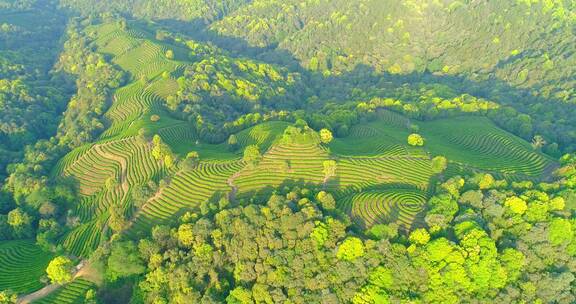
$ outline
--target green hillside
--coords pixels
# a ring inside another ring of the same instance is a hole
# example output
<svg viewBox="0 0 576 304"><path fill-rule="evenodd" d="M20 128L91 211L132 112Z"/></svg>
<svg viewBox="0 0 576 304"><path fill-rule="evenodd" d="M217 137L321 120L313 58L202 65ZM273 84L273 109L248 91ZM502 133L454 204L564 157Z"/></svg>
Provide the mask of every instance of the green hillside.
<svg viewBox="0 0 576 304"><path fill-rule="evenodd" d="M0 278L0 290L9 290L20 293L24 293L34 291L44 286L39 279L44 273L45 269L53 255L52 253L46 252L29 240L20 240L18 241L2 241L0 244L0 267L2 274Z"/></svg>
<svg viewBox="0 0 576 304"><path fill-rule="evenodd" d="M499 1L249 0L126 0L0 0L0 209L0 303L19 303L31 297L34 303L224 303L233 304L268 303L576 303L576 137L575 44L576 2L565 0Z"/></svg>

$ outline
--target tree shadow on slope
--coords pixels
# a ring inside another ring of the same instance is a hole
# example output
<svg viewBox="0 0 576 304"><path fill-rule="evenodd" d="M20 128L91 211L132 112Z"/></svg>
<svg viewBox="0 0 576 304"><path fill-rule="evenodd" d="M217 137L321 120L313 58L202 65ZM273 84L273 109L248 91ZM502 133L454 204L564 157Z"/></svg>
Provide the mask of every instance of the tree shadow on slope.
<svg viewBox="0 0 576 304"><path fill-rule="evenodd" d="M356 65L354 69L336 76L324 76L318 72L313 72L302 66L300 60L287 50L279 49L277 45L273 44L266 47L258 47L250 45L246 40L236 37L222 36L208 28L205 22L198 20L190 22L185 22L174 20L161 20L157 22L169 30L178 32L199 41L211 43L229 52L232 56L245 57L269 63L283 66L294 72L300 73L304 82L313 89L305 93L304 99L315 96L324 101L345 101L376 97L390 97L390 92L408 86L412 86L413 96L403 96L415 99L419 97L418 93L422 85L443 85L450 89L449 95L469 94L479 98L489 99L504 105L514 107L518 112L529 113L533 118L534 132L553 138L561 144L573 144L576 140L576 134L568 135L566 131L576 129L576 122L572 119L576 114L576 106L558 100L533 95L531 91L538 88L521 88L513 86L502 80L493 77L477 80L471 79L465 75L448 75L433 73L428 71L405 74L392 74L385 72L378 72L373 67L362 64ZM318 102L312 107L321 108L324 103ZM560 118L551 122L550 117ZM500 64L505 64L507 59L503 59ZM547 107L545 111L541 110L543 106ZM441 96L444 92L437 92ZM528 135L524 139L530 139Z"/></svg>

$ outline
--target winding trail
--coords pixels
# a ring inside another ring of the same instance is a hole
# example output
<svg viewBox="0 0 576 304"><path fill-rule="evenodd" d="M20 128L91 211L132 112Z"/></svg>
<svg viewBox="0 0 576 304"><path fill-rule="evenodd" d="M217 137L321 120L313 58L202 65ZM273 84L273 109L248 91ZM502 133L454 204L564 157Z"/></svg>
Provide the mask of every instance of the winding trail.
<svg viewBox="0 0 576 304"><path fill-rule="evenodd" d="M16 303L20 304L24 304L31 303L38 300L43 298L54 292L63 286L65 286L61 284L49 284L41 289L29 294L25 295L19 297ZM81 271L87 263L87 260L82 260L74 269L73 280L82 275Z"/></svg>

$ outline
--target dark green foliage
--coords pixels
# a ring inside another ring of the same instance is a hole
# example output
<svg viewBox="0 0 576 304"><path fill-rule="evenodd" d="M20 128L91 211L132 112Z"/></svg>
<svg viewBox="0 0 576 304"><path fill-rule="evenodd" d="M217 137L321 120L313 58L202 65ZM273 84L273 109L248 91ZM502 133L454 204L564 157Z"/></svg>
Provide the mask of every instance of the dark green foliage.
<svg viewBox="0 0 576 304"><path fill-rule="evenodd" d="M110 255L108 258L106 274L109 280L114 281L118 279L140 274L144 272L145 268L144 264L139 255L137 247L130 240L125 242L117 242L112 245Z"/></svg>
<svg viewBox="0 0 576 304"><path fill-rule="evenodd" d="M0 178L5 177L6 164L21 159L25 145L32 144L39 139L51 137L58 126L60 114L64 111L69 94L72 86L62 79L62 75L49 73L58 55L60 38L63 32L66 21L63 14L51 6L38 4L33 1L10 1L0 3L2 10L0 16Z"/></svg>

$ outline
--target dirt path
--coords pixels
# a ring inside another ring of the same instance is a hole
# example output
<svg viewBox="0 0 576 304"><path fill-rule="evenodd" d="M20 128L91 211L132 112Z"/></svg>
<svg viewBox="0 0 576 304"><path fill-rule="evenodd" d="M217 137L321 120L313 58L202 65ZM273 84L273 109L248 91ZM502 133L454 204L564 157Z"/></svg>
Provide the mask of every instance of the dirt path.
<svg viewBox="0 0 576 304"><path fill-rule="evenodd" d="M21 304L31 303L47 296L61 287L63 285L55 284L50 284L39 290L30 294L23 296L18 299L16 303Z"/></svg>
<svg viewBox="0 0 576 304"><path fill-rule="evenodd" d="M19 297L17 301L18 304L25 304L33 302L43 298L47 296L60 288L65 285L57 284L50 284L39 290L29 294ZM86 266L87 262L86 260L82 260L74 269L73 279L74 279L82 275L82 269Z"/></svg>

